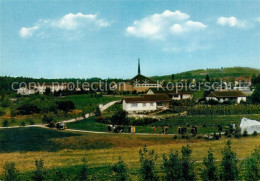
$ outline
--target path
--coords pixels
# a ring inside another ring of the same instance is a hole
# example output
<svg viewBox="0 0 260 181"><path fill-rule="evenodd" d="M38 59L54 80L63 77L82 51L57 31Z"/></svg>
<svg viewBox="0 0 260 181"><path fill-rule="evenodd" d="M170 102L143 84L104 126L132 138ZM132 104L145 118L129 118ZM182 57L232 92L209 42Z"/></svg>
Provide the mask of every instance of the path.
<svg viewBox="0 0 260 181"><path fill-rule="evenodd" d="M86 118L90 118L88 117L95 115L92 113L87 113L86 115L85 113L85 118L81 117L74 118L69 120L64 120L60 122L66 123L69 123L85 119ZM19 126L15 126L5 127L0 127L0 129L18 128L27 127L45 127L45 125L41 124L38 124L36 125ZM100 106L100 108L101 112L102 112L107 109L111 106L118 102L119 101L112 101L104 105Z"/></svg>

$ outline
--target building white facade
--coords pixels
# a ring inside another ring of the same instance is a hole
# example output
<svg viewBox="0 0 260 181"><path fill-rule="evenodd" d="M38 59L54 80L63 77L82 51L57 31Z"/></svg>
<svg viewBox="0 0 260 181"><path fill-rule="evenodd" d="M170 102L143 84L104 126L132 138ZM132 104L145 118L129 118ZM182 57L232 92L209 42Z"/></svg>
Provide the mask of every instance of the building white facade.
<svg viewBox="0 0 260 181"><path fill-rule="evenodd" d="M246 95L245 95L240 91L214 91L216 92L211 92L210 94L206 96L206 99L207 101L212 100L219 101L217 102L223 103L225 101L235 100L238 104L242 101L246 102Z"/></svg>
<svg viewBox="0 0 260 181"><path fill-rule="evenodd" d="M170 98L166 95L144 95L141 97L136 97L124 98L122 102L123 106L123 110L124 110L130 113L147 112L156 111L154 110L163 109L168 109L169 107Z"/></svg>

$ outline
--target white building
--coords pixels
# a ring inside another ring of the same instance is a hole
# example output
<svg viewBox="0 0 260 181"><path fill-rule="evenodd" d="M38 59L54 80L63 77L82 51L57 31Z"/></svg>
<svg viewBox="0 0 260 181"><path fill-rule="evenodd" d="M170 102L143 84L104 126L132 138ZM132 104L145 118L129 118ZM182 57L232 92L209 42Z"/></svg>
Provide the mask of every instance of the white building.
<svg viewBox="0 0 260 181"><path fill-rule="evenodd" d="M244 94L240 91L212 91L208 96L207 94L206 99L207 101L211 100L215 100L221 103L225 102L224 101L234 100L237 102L235 103L240 103L242 101L246 101L246 95Z"/></svg>
<svg viewBox="0 0 260 181"><path fill-rule="evenodd" d="M151 88L147 91L147 95L160 94L164 94L169 95L167 96L173 100L191 99L193 98L193 92L188 90L168 90L165 88Z"/></svg>
<svg viewBox="0 0 260 181"><path fill-rule="evenodd" d="M144 95L140 97L132 97L124 98L122 102L123 106L123 110L124 110L130 113L144 112L148 112L153 111L160 109L167 109L169 108L169 104L171 100L167 95Z"/></svg>

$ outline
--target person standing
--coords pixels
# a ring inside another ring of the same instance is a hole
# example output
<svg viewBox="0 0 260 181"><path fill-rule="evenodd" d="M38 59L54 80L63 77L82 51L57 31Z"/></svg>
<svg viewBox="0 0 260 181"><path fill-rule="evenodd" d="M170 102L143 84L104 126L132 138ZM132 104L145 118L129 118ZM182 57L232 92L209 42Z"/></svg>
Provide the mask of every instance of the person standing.
<svg viewBox="0 0 260 181"><path fill-rule="evenodd" d="M153 129L153 134L156 134L156 126L154 124Z"/></svg>

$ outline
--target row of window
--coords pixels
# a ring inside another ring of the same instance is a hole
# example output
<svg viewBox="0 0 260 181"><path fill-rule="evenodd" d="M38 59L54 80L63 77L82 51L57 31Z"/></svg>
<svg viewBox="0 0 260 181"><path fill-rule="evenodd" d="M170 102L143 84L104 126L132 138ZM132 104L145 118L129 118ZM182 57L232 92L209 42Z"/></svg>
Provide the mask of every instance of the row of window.
<svg viewBox="0 0 260 181"><path fill-rule="evenodd" d="M138 107L138 103L133 103L132 102L131 107ZM145 107L149 104L148 103L142 103L142 107ZM154 105L154 103L149 103L150 105L150 107L153 107Z"/></svg>

